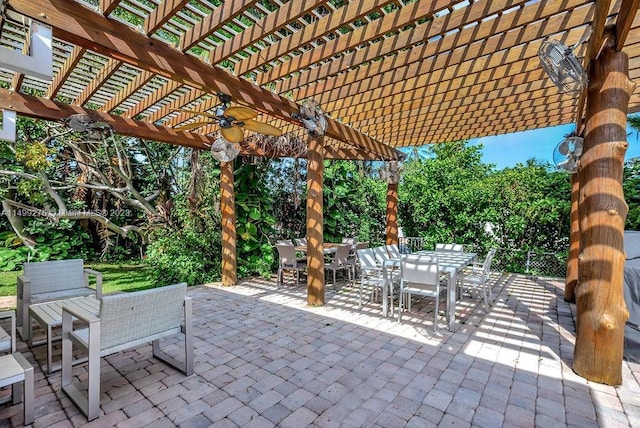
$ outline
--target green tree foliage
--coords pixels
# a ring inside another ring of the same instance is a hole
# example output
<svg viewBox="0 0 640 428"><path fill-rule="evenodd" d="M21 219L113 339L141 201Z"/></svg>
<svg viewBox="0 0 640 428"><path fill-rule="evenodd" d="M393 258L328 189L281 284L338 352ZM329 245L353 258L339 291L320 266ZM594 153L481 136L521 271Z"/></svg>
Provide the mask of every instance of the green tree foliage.
<svg viewBox="0 0 640 428"><path fill-rule="evenodd" d="M372 172L369 164L361 162L347 161L332 161L326 160L324 166L324 238L326 242L340 242L342 237L357 237L359 241L369 241L373 244L381 244L385 240L386 185L372 177ZM288 159L273 162L268 183L273 193L274 216L276 220L276 235L274 239L287 239L298 238L306 235L306 160L295 161Z"/></svg>
<svg viewBox="0 0 640 428"><path fill-rule="evenodd" d="M189 150L178 164L180 168L175 170L172 176L172 191L164 196L159 203L167 220L151 226L150 240L145 261L151 265L154 280L160 284L185 281L189 284L198 284L216 280L220 278L221 252L221 239L220 226L221 222L219 193L220 171L217 162L212 159L209 153Z"/></svg>
<svg viewBox="0 0 640 428"><path fill-rule="evenodd" d="M490 166L481 163L481 148L477 146L466 146L464 141L430 146L426 151L426 158L414 157L405 166L403 177L399 187L399 216L405 236L417 236L425 238L425 245L430 249L438 242L480 242L479 238L483 237L486 220L483 214L487 209L489 200L488 190L484 184L490 172Z"/></svg>
<svg viewBox="0 0 640 428"><path fill-rule="evenodd" d="M503 249L520 251L537 250L552 252L565 252L568 246L570 198L570 180L568 174L552 171L549 165L539 163L535 160L499 171L492 171L491 166L481 163L481 146L467 146L464 141L429 147L427 159L416 158L407 163L399 191L400 195L399 217L406 236L424 236L426 247L431 248L438 242L454 242L463 243L482 253L494 245Z"/></svg>
<svg viewBox="0 0 640 428"><path fill-rule="evenodd" d="M270 239L274 234L275 217L273 215L273 199L270 190L266 184L268 168L268 163L260 162L255 165L236 162L235 180L236 200L236 220L238 240L238 272L240 276L260 275L264 277L269 277L275 262L274 252Z"/></svg>
<svg viewBox="0 0 640 428"><path fill-rule="evenodd" d="M628 205L629 209L626 220L625 229L632 230L640 230L640 158L633 158L626 162L623 175L623 189L626 201Z"/></svg>

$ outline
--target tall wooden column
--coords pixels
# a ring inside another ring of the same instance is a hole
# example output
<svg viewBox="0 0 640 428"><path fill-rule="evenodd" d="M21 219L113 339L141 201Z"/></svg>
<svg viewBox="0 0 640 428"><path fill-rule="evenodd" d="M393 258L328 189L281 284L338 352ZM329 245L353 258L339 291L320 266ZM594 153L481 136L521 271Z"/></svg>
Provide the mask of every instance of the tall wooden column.
<svg viewBox="0 0 640 428"><path fill-rule="evenodd" d="M578 205L579 197L579 181L578 174L571 174L571 183L572 187L571 194L570 230L569 250L564 294L564 300L568 302L575 303L575 289L578 279L578 259L580 248L580 234Z"/></svg>
<svg viewBox="0 0 640 428"><path fill-rule="evenodd" d="M398 183L388 183L387 193L386 230L386 244L390 245L394 244L397 245L399 240L398 235Z"/></svg>
<svg viewBox="0 0 640 428"><path fill-rule="evenodd" d="M307 257L308 305L324 305L325 300L324 261L323 220L323 182L324 160L324 150L322 138L316 138L309 136L307 154L307 174L308 178L307 193Z"/></svg>
<svg viewBox="0 0 640 428"><path fill-rule="evenodd" d="M628 314L623 297L623 270L625 259L623 245L623 229L628 209L622 190L623 161L628 144L626 140L626 126L627 106L635 85L628 79L628 56L624 53L615 51L609 43L596 60L592 61L589 74L584 149L580 162L579 176L580 186L579 196L580 250L578 271L579 277L575 292L577 304L577 334L574 355L574 371L589 380L616 386L622 382L621 368L622 364L624 329Z"/></svg>
<svg viewBox="0 0 640 428"><path fill-rule="evenodd" d="M234 188L234 164L232 160L231 162L221 162L221 175L220 182L221 204L222 226L222 258L221 256L222 282L223 285L233 285L237 284L237 255L236 246L237 242L236 229L236 218Z"/></svg>

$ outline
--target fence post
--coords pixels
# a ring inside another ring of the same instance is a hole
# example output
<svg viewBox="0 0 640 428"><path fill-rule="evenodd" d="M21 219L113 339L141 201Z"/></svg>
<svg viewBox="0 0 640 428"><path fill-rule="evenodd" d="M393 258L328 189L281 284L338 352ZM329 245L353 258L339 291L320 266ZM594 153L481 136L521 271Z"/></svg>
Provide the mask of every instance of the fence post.
<svg viewBox="0 0 640 428"><path fill-rule="evenodd" d="M531 251L528 251L527 254L527 258L525 266L525 273L529 274L530 272L530 261Z"/></svg>

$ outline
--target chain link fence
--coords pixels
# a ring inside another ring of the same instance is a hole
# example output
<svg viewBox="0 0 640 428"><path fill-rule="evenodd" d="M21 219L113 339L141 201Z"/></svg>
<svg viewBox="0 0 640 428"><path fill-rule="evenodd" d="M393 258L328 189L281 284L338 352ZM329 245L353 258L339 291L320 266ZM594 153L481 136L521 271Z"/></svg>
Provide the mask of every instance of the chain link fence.
<svg viewBox="0 0 640 428"><path fill-rule="evenodd" d="M493 260L492 267L492 271L499 271L513 273L518 273L537 276L563 278L566 274L567 253L555 253L539 251L529 251L517 250L506 248L497 248L496 254ZM426 248L426 244L424 238L416 237L402 237L399 241L399 245L401 252L406 253L434 248ZM469 248L465 247L465 250L481 253L483 252L475 248Z"/></svg>

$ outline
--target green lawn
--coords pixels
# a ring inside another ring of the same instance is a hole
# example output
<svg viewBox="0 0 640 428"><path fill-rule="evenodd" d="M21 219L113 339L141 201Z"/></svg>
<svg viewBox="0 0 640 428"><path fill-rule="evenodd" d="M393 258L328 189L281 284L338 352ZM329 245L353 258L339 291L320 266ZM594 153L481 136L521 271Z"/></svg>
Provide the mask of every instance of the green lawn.
<svg viewBox="0 0 640 428"><path fill-rule="evenodd" d="M150 279L151 268L145 265L133 264L92 264L86 266L103 273L103 293L109 293L117 291L123 291L128 292L151 288L155 285ZM14 272L0 272L0 296L16 296L16 279L23 271L16 271ZM91 277L93 283L94 278Z"/></svg>

